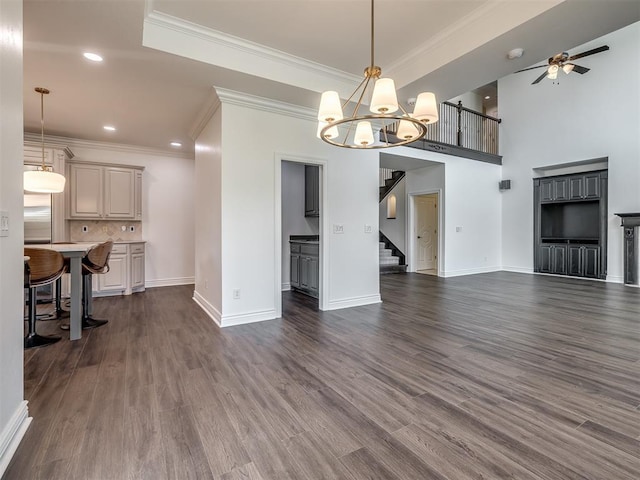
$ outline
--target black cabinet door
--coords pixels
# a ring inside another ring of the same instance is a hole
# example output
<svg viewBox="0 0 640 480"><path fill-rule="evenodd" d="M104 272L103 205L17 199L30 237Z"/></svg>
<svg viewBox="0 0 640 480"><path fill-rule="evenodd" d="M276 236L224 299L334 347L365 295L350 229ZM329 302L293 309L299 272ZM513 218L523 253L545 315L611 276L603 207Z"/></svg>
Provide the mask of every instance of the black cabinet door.
<svg viewBox="0 0 640 480"><path fill-rule="evenodd" d="M313 166L305 165L305 217L318 217L320 212L319 201L319 167Z"/></svg>
<svg viewBox="0 0 640 480"><path fill-rule="evenodd" d="M584 268L584 263L583 258L584 247L579 246L575 245L570 245L568 248L568 274L572 276L583 276Z"/></svg>
<svg viewBox="0 0 640 480"><path fill-rule="evenodd" d="M308 289L309 285L309 257L300 257L300 287L303 289Z"/></svg>
<svg viewBox="0 0 640 480"><path fill-rule="evenodd" d="M557 201L569 200L568 183L568 178L562 178L553 180L554 200Z"/></svg>
<svg viewBox="0 0 640 480"><path fill-rule="evenodd" d="M584 176L577 176L569 178L569 196L571 200L581 200L584 196Z"/></svg>
<svg viewBox="0 0 640 480"><path fill-rule="evenodd" d="M567 274L567 245L554 245L552 252L552 273L559 274Z"/></svg>
<svg viewBox="0 0 640 480"><path fill-rule="evenodd" d="M542 179L544 180L540 180L540 202L550 202L554 200L553 183L552 179L546 179L548 180Z"/></svg>
<svg viewBox="0 0 640 480"><path fill-rule="evenodd" d="M300 255L292 254L290 257L290 283L291 287L300 288Z"/></svg>
<svg viewBox="0 0 640 480"><path fill-rule="evenodd" d="M308 286L310 293L314 296L318 296L319 286L319 261L317 257L309 257L308 267L309 273Z"/></svg>
<svg viewBox="0 0 640 480"><path fill-rule="evenodd" d="M583 249L583 266L584 264L583 275L584 277L595 278L599 278L600 274L600 246L584 246Z"/></svg>
<svg viewBox="0 0 640 480"><path fill-rule="evenodd" d="M597 174L586 174L584 177L584 186L585 184L584 193L584 198L589 199L596 199L600 198L600 175L596 173Z"/></svg>
<svg viewBox="0 0 640 480"><path fill-rule="evenodd" d="M542 273L552 273L552 257L553 245L541 245L539 252L539 263L540 261L539 270Z"/></svg>

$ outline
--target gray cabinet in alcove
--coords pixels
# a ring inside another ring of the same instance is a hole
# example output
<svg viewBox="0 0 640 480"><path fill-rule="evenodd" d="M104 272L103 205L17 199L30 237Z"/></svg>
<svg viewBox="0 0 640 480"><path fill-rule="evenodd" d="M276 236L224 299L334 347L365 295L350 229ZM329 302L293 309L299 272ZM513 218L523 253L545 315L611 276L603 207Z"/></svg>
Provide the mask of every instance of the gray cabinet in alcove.
<svg viewBox="0 0 640 480"><path fill-rule="evenodd" d="M315 166L305 165L305 217L318 217L320 213L319 194L319 167Z"/></svg>

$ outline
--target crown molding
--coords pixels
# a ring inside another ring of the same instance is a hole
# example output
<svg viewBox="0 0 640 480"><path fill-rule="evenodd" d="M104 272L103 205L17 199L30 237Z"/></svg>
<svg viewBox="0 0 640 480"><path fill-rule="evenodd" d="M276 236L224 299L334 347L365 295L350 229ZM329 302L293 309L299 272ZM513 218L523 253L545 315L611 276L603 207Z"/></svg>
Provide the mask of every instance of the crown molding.
<svg viewBox="0 0 640 480"><path fill-rule="evenodd" d="M309 108L253 95L227 89L216 87L217 95L223 105L226 103L255 109L272 113L276 113L295 118L306 120L317 121L317 111Z"/></svg>
<svg viewBox="0 0 640 480"><path fill-rule="evenodd" d="M193 59L232 70L260 77L305 89L320 92L330 89L337 90L341 96L348 96L356 85L361 82L361 77L266 46L193 23L153 9L153 0L145 0L146 15L144 20L143 45L152 48Z"/></svg>
<svg viewBox="0 0 640 480"><path fill-rule="evenodd" d="M191 139L195 142L209 121L222 104L216 92L215 88L212 88L203 105L191 126L188 133Z"/></svg>
<svg viewBox="0 0 640 480"><path fill-rule="evenodd" d="M121 144L88 140L57 136L45 135L44 138L45 144L51 147L64 149L79 148L87 148L128 153L151 155L175 158L194 159L194 154L190 153L171 151L149 147ZM41 138L39 134L24 132L24 142L41 144ZM71 157L74 157L72 152Z"/></svg>

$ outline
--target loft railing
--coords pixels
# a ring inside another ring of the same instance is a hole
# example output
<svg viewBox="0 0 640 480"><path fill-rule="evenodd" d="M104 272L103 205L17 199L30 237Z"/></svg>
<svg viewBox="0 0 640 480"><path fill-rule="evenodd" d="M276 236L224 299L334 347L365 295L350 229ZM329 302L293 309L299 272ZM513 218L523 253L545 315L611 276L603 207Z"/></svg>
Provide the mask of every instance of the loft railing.
<svg viewBox="0 0 640 480"><path fill-rule="evenodd" d="M470 149L485 153L498 155L499 136L499 126L501 119L489 116L462 106L462 102L455 104L448 102L443 102L439 107L439 122L428 125L424 140Z"/></svg>
<svg viewBox="0 0 640 480"><path fill-rule="evenodd" d="M395 170L388 168L380 168L379 171L380 180L379 185L381 187L385 187L386 183L385 184L386 180L391 179L393 176L393 171Z"/></svg>

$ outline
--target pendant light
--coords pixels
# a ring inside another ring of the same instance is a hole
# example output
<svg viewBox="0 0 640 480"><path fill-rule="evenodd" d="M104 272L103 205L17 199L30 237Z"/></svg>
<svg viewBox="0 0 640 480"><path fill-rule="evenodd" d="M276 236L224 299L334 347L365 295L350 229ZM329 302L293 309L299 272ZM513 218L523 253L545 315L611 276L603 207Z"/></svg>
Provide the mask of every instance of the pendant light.
<svg viewBox="0 0 640 480"><path fill-rule="evenodd" d="M429 92L418 94L413 113L408 113L398 102L394 81L390 78L381 78L382 72L381 68L375 65L374 58L375 23L374 18L374 0L371 0L371 55L370 64L364 71L364 78L347 100L341 105L338 93L334 91L327 91L322 94L318 115L318 136L329 144L346 148L367 149L377 149L405 145L423 137L427 131L426 125L438 122L438 105L434 94ZM344 115L344 110L352 99L357 103L349 115ZM369 102L368 112L359 112L361 105L368 100Z"/></svg>
<svg viewBox="0 0 640 480"><path fill-rule="evenodd" d="M36 193L63 193L66 180L63 175L53 172L52 167L46 165L45 161L44 126L44 95L50 93L47 88L38 87L34 90L40 94L41 98L41 132L42 154L42 164L35 170L24 172L24 190Z"/></svg>

